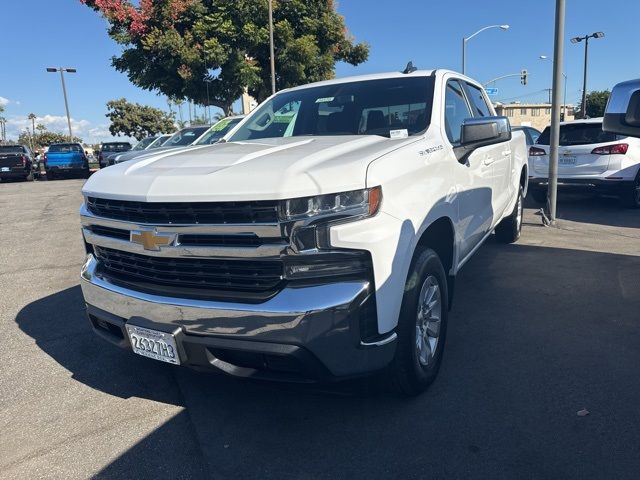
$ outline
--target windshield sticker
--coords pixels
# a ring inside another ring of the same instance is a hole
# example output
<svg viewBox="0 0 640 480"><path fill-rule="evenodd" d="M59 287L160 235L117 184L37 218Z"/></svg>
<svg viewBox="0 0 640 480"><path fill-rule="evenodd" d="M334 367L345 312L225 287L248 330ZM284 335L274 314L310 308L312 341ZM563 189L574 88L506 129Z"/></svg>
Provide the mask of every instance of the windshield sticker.
<svg viewBox="0 0 640 480"><path fill-rule="evenodd" d="M322 97L324 98L319 98L314 102L317 103L328 103L332 102L335 98L336 97Z"/></svg>
<svg viewBox="0 0 640 480"><path fill-rule="evenodd" d="M398 139L407 138L408 136L408 130L406 129L401 129L397 130L391 130L390 133L390 138L393 139Z"/></svg>

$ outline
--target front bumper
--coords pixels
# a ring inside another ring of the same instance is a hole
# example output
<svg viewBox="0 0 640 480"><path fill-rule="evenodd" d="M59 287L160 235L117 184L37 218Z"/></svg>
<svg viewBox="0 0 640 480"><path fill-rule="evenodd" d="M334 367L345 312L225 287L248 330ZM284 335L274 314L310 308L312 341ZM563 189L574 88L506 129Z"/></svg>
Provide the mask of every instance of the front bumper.
<svg viewBox="0 0 640 480"><path fill-rule="evenodd" d="M567 191L575 191L577 192L590 190L599 193L607 195L618 195L627 190L631 189L634 185L634 181L620 180L609 180L601 178L558 178L558 188ZM548 179L540 177L529 178L529 188L546 189L548 186Z"/></svg>
<svg viewBox="0 0 640 480"><path fill-rule="evenodd" d="M321 285L286 287L274 297L260 304L245 304L226 302L179 299L141 293L112 284L97 275L97 260L90 254L81 272L81 284L90 320L96 332L106 339L124 348L131 348L124 327L126 323L174 333L183 365L201 369L216 369L237 376L295 381L315 381L356 376L382 369L392 360L395 350L396 333L391 332L373 343L362 343L360 328L363 315L375 315L374 293L369 282L365 280L349 280Z"/></svg>

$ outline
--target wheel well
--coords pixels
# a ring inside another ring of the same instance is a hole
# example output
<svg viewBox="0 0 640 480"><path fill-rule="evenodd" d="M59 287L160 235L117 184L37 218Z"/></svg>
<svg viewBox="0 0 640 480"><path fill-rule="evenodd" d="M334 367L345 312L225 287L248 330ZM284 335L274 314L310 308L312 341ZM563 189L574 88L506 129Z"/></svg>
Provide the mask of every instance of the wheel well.
<svg viewBox="0 0 640 480"><path fill-rule="evenodd" d="M528 188L528 169L527 165L524 165L521 172L520 179L519 183L522 188L523 192L523 195L526 196Z"/></svg>
<svg viewBox="0 0 640 480"><path fill-rule="evenodd" d="M449 275L453 265L454 247L454 231L452 223L447 217L442 217L431 224L422 235L418 243L418 246L428 247L434 250L439 256L447 275Z"/></svg>

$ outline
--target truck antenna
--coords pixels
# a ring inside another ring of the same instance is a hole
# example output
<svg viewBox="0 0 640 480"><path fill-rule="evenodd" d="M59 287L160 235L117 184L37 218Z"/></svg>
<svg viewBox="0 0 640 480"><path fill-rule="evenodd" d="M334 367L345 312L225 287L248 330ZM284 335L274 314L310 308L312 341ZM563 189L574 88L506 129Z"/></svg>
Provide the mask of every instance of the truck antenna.
<svg viewBox="0 0 640 480"><path fill-rule="evenodd" d="M406 67L401 73L405 74L409 74L414 72L418 69L414 66L412 61L409 61Z"/></svg>

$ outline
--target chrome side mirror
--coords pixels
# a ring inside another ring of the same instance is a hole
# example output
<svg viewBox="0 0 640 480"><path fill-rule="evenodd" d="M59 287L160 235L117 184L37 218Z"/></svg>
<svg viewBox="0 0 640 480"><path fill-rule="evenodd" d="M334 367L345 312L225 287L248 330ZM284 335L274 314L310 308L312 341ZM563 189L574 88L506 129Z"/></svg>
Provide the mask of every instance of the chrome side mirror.
<svg viewBox="0 0 640 480"><path fill-rule="evenodd" d="M617 84L613 89L608 102L605 113L603 123L603 130L607 132L614 133L621 135L635 137L640 137L640 79Z"/></svg>
<svg viewBox="0 0 640 480"><path fill-rule="evenodd" d="M494 116L496 117L490 117L468 118L463 123L461 133L461 145L455 148L456 155L460 163L465 163L468 156L476 149L482 147L510 141L512 137L510 123L507 117Z"/></svg>

